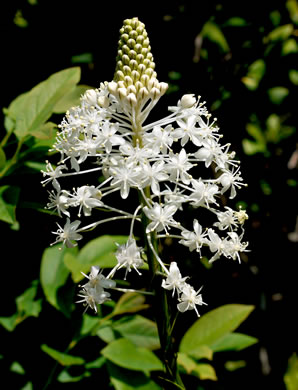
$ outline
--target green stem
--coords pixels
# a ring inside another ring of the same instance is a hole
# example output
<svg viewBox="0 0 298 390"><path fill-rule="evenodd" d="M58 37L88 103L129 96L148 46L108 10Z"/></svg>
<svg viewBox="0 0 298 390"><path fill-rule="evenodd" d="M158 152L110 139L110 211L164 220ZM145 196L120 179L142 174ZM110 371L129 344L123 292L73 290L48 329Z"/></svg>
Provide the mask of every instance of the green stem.
<svg viewBox="0 0 298 390"><path fill-rule="evenodd" d="M169 390L169 383L171 383L173 388L185 389L177 368L177 354L172 336L173 327L177 317L176 312L173 319L173 317L166 290L161 286L162 282L160 274L161 268L153 252L150 247L145 230L149 222L146 216L143 213L142 220L144 228L144 236L146 251L151 279L151 289L154 293L154 311L161 345L162 359L165 366L166 377L162 379L166 382L165 388ZM150 234L151 243L153 244L154 249L158 254L158 245L155 233Z"/></svg>
<svg viewBox="0 0 298 390"><path fill-rule="evenodd" d="M18 156L22 146L24 142L24 138L23 138L18 141L18 142L16 150L10 161L8 162L0 173L0 178L2 178L12 166L16 164L18 160Z"/></svg>
<svg viewBox="0 0 298 390"><path fill-rule="evenodd" d="M12 129L6 133L6 134L3 138L0 144L0 147L3 148L4 148L4 147L6 144L8 140L14 131L15 129L13 126Z"/></svg>

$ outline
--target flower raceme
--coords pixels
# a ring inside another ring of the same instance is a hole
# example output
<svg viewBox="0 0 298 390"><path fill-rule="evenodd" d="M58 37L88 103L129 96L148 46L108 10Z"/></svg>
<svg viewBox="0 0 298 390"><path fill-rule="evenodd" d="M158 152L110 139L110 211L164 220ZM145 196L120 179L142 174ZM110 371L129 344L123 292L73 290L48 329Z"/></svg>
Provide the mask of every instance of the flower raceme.
<svg viewBox="0 0 298 390"><path fill-rule="evenodd" d="M163 276L162 287L178 295L178 311L195 310L199 316L196 306L204 303L200 293L186 282L187 277L182 277L176 262L172 262L169 267L163 262L153 244L154 240L172 237L191 251L197 251L200 258L203 248L210 248L210 263L222 256L240 262L240 253L246 251L247 243L242 241L245 221L248 217L244 210L234 210L230 207L220 208L220 195L227 194L231 200L236 196L239 188L244 185L240 170L239 161L235 160L235 153L229 151L230 144L220 144L222 136L216 123L200 98L190 94L184 95L175 106L169 107L169 115L152 123L147 120L150 112L167 90L167 84L158 81L150 45L145 26L136 18L125 20L121 29L116 69L114 81L101 83L99 89L89 90L81 97L81 104L68 110L61 124L53 149L61 154L61 158L56 169L48 161L42 185L52 184L47 207L56 210L60 217L67 216L67 221L63 228L58 224L56 243L61 242L68 247L74 246L82 237L81 233L94 228L103 223L123 219L131 220L127 244L119 246L115 256L118 263L106 278L93 266L87 282L79 294L83 303L96 311L96 305L108 300L110 295L103 289L115 287L115 283L111 279L119 269L126 268L125 276L133 269L140 275L139 269L145 262L144 249L137 246L134 234L135 224L140 222L144 225L144 232L147 237L147 250L152 252ZM138 192L140 201L133 213L113 206L108 195L118 193L124 204L132 192ZM64 177L85 175L95 175L94 185L84 185L71 189L62 188ZM193 230L186 229L178 219L181 211L192 206L196 211L196 218L193 222ZM212 227L203 227L200 222L199 208L210 213ZM81 228L81 219L70 222L74 209L79 219L83 215L93 220ZM210 179L200 173L210 169ZM113 217L101 218L106 210ZM98 176L103 178L99 185ZM211 176L214 171L217 177ZM92 163L86 168L88 162Z"/></svg>

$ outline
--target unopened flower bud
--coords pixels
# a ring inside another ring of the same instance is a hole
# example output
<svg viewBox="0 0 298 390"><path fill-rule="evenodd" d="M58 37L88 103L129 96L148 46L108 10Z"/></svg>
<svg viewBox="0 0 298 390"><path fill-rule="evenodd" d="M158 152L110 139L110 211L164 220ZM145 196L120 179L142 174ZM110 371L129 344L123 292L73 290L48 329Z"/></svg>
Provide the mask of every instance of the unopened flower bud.
<svg viewBox="0 0 298 390"><path fill-rule="evenodd" d="M83 97L86 102L91 105L94 106L97 104L97 94L95 90L94 90L91 89L86 91Z"/></svg>
<svg viewBox="0 0 298 390"><path fill-rule="evenodd" d="M180 103L182 108L191 108L196 102L196 97L195 99L194 94L186 94L181 98L181 102Z"/></svg>
<svg viewBox="0 0 298 390"><path fill-rule="evenodd" d="M108 98L106 97L108 96L99 96L97 102L99 106L103 108L107 108L108 107L110 103Z"/></svg>

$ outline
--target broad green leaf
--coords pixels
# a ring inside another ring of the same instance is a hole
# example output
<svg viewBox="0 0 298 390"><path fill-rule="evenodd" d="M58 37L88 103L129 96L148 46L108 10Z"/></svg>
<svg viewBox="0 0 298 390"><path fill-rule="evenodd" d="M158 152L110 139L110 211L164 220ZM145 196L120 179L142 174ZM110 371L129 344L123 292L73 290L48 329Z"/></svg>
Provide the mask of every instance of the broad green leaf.
<svg viewBox="0 0 298 390"><path fill-rule="evenodd" d="M33 386L31 382L27 382L27 383L24 387L23 386L21 390L33 390Z"/></svg>
<svg viewBox="0 0 298 390"><path fill-rule="evenodd" d="M76 253L77 248L64 248L60 245L56 245L46 249L43 254L41 262L40 273L40 278L42 287L47 300L52 305L57 309L62 310L58 302L57 292L60 287L64 285L66 281L69 274L69 270L65 267L63 259L66 253Z"/></svg>
<svg viewBox="0 0 298 390"><path fill-rule="evenodd" d="M246 129L249 135L251 135L257 142L261 144L266 142L266 139L261 129L258 125L250 123L249 122L246 126Z"/></svg>
<svg viewBox="0 0 298 390"><path fill-rule="evenodd" d="M18 201L20 191L19 187L5 185L0 187L0 220L1 220L10 224L14 224L17 222L16 219L15 211L16 209L16 205Z"/></svg>
<svg viewBox="0 0 298 390"><path fill-rule="evenodd" d="M291 20L296 24L298 24L298 5L297 0L287 0L286 2L286 6L288 10Z"/></svg>
<svg viewBox="0 0 298 390"><path fill-rule="evenodd" d="M286 374L284 376L284 381L287 390L297 390L298 388L298 359L296 353L294 353L290 358L288 362L288 366Z"/></svg>
<svg viewBox="0 0 298 390"><path fill-rule="evenodd" d="M160 345L157 327L154 322L140 315L136 315L134 316L128 316L121 319L112 325L113 330L121 334L125 338L133 342L136 346L143 347L147 349L154 350L160 348Z"/></svg>
<svg viewBox="0 0 298 390"><path fill-rule="evenodd" d="M47 346L48 345L43 344L42 346L41 344L41 349L55 360L60 364L63 366L81 365L85 363L84 359L80 357L74 356L64 353L62 353L54 349Z"/></svg>
<svg viewBox="0 0 298 390"><path fill-rule="evenodd" d="M53 109L53 112L59 114L64 113L72 107L77 106L80 104L80 97L88 90L94 88L86 85L77 85L57 102Z"/></svg>
<svg viewBox="0 0 298 390"><path fill-rule="evenodd" d="M2 147L0 147L0 171L3 168L6 162L6 156L4 150L3 151Z"/></svg>
<svg viewBox="0 0 298 390"><path fill-rule="evenodd" d="M228 333L211 345L211 348L213 352L227 351L239 351L257 343L259 341L255 338L244 334L238 333Z"/></svg>
<svg viewBox="0 0 298 390"><path fill-rule="evenodd" d="M283 87L274 87L267 90L270 99L272 103L277 104L281 104L284 99L288 96L289 92L289 91L287 88Z"/></svg>
<svg viewBox="0 0 298 390"><path fill-rule="evenodd" d="M187 354L179 352L178 355L177 360L178 364L182 367L186 374L198 376L200 379L205 380L207 379L216 381L217 379L216 374L214 369L211 365L204 363L199 363L197 362L189 356Z"/></svg>
<svg viewBox="0 0 298 390"><path fill-rule="evenodd" d="M106 362L106 358L102 356L100 356L100 357L93 361L87 363L85 366L88 369L98 369L102 367Z"/></svg>
<svg viewBox="0 0 298 390"><path fill-rule="evenodd" d="M200 359L205 359L212 360L213 358L213 351L209 346L205 345L202 345L192 349L191 356L199 360Z"/></svg>
<svg viewBox="0 0 298 390"><path fill-rule="evenodd" d="M101 354L109 360L115 364L128 369L138 371L149 372L155 370L162 370L163 366L161 362L154 354L154 353L144 348L135 346L132 342L126 339L122 338L114 341L101 350Z"/></svg>
<svg viewBox="0 0 298 390"><path fill-rule="evenodd" d="M216 373L213 367L209 364L202 363L198 363L193 371L201 380L210 380L217 381L217 378Z"/></svg>
<svg viewBox="0 0 298 390"><path fill-rule="evenodd" d="M183 337L180 344L179 351L192 355L192 351L202 345L206 345L210 347L217 341L224 336L224 335L233 331L247 318L254 308L254 306L237 304L231 304L227 305L224 305L205 314L192 325Z"/></svg>
<svg viewBox="0 0 298 390"><path fill-rule="evenodd" d="M117 339L117 335L115 333L113 328L112 327L112 321L107 321L109 322L105 322L97 329L96 330L96 335L107 344L112 342L116 340Z"/></svg>
<svg viewBox="0 0 298 390"><path fill-rule="evenodd" d="M81 328L80 333L82 335L86 335L98 324L99 324L100 319L97 317L91 316L87 314L84 314Z"/></svg>
<svg viewBox="0 0 298 390"><path fill-rule="evenodd" d="M116 243L120 244L124 244L127 240L127 236L111 236L105 235L90 241L82 248L77 256L66 256L65 260L65 264L67 268L71 271L73 280L77 283L85 277L80 272L88 273L91 266L96 265L102 268L112 268L118 263L114 254L117 248Z"/></svg>
<svg viewBox="0 0 298 390"><path fill-rule="evenodd" d="M266 38L267 41L273 41L284 40L286 39L293 33L294 27L292 24L288 24L277 27L272 31L271 31Z"/></svg>
<svg viewBox="0 0 298 390"><path fill-rule="evenodd" d="M108 363L107 366L111 382L116 390L161 390L161 388L154 382L143 373L141 372L132 371L122 368L111 363Z"/></svg>
<svg viewBox="0 0 298 390"><path fill-rule="evenodd" d="M53 137L53 133L57 126L55 123L51 122L47 122L35 130L31 132L32 133L30 134L39 139L47 140L51 140Z"/></svg>
<svg viewBox="0 0 298 390"><path fill-rule="evenodd" d="M50 117L57 102L77 84L80 78L80 68L75 67L55 73L46 80L37 85L30 91L19 96L12 102L8 108L9 116L16 122L15 127L15 134L20 139L32 133L40 128Z"/></svg>
<svg viewBox="0 0 298 390"><path fill-rule="evenodd" d="M113 315L117 315L127 313L134 313L144 309L146 309L150 306L147 304L145 304L145 297L141 294L132 292L128 292L128 293L123 294L117 302L115 307L113 311Z"/></svg>
<svg viewBox="0 0 298 390"><path fill-rule="evenodd" d="M23 294L16 298L16 304L18 312L20 317L26 317L31 316L38 317L39 314L41 310L41 301L40 299L36 301L35 302L35 297L37 293L38 283L38 281L34 281L31 287L26 290Z"/></svg>

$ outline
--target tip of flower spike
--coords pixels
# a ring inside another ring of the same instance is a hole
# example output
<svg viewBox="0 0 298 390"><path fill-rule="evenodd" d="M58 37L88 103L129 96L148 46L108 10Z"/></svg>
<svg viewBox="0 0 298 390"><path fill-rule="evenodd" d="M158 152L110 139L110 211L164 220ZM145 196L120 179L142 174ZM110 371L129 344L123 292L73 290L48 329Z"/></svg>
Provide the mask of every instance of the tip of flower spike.
<svg viewBox="0 0 298 390"><path fill-rule="evenodd" d="M116 68L114 78L116 85L112 84L109 88L110 92L122 99L129 97L130 103L135 101L132 95L134 95L137 101L145 98L149 96L154 99L163 95L169 86L165 83L159 83L157 79L157 74L155 70L155 65L147 32L144 24L136 17L124 20L122 28L120 30L120 38L118 44L118 54L116 60Z"/></svg>

